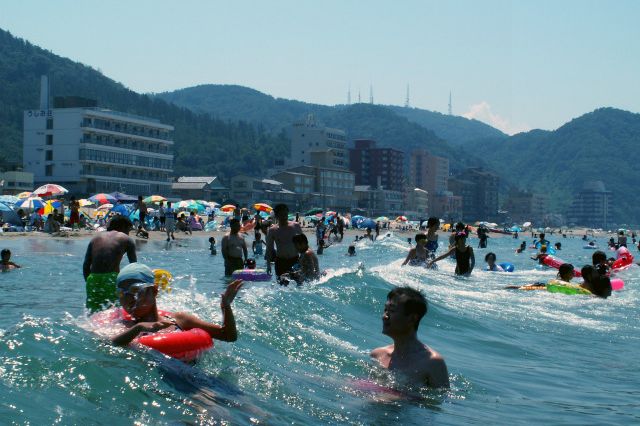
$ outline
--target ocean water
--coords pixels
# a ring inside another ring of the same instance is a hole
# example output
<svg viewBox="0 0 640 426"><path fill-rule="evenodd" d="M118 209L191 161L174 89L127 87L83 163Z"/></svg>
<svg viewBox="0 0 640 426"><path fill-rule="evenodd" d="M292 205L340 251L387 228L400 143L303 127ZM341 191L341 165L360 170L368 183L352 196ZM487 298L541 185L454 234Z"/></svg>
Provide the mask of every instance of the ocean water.
<svg viewBox="0 0 640 426"><path fill-rule="evenodd" d="M14 239L3 242L23 269L0 274L0 424L240 424L559 424L640 424L640 335L639 331L640 269L633 267L621 274L627 286L605 301L594 297L502 290L505 285L545 281L555 276L554 270L542 269L528 258L533 252L513 254L519 242L509 238L491 238L488 249L475 249L478 266L470 278L453 278L454 263L444 259L437 271L399 266L408 249L407 234L357 244L357 257L346 257L347 243L329 247L319 261L328 274L320 281L299 288L248 282L233 303L240 337L236 343L219 342L195 365L186 365L149 351L112 347L89 330L84 312L84 285L81 268L87 240ZM451 381L450 391L411 389L411 399L369 390L358 384L363 380L394 388L393 378L369 361L369 350L391 342L381 331L381 315L387 291L403 284L422 290L429 300L429 310L420 327L419 337L446 357ZM175 276L172 293L161 296L159 305L168 310L185 310L215 322L221 321L219 298L224 288L222 257L209 255L206 237L196 235L176 243L138 241L139 260L155 268L169 269ZM564 248L557 256L580 266L589 262L592 251L584 250L580 239L561 239ZM482 272L483 257L490 250L517 267L514 273Z"/></svg>

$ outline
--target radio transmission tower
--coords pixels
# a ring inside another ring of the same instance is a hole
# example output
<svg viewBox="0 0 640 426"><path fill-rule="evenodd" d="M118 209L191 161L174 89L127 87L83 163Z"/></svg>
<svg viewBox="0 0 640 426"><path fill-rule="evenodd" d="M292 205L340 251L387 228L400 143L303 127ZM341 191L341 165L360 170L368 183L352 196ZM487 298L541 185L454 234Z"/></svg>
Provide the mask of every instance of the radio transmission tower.
<svg viewBox="0 0 640 426"><path fill-rule="evenodd" d="M451 115L452 115L452 101L451 90L449 96L448 110L448 114Z"/></svg>
<svg viewBox="0 0 640 426"><path fill-rule="evenodd" d="M408 108L410 107L410 88L408 84L407 85L406 92L405 107Z"/></svg>

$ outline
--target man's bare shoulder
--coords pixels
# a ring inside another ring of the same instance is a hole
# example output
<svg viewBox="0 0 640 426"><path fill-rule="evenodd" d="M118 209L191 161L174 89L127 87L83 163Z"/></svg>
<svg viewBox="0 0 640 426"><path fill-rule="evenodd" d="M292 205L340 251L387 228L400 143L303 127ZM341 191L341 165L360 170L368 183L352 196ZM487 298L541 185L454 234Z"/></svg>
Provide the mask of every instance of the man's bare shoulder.
<svg viewBox="0 0 640 426"><path fill-rule="evenodd" d="M374 359L379 360L383 358L388 358L393 352L394 346L395 345L391 344L390 345L381 347L374 349L370 352L370 357Z"/></svg>

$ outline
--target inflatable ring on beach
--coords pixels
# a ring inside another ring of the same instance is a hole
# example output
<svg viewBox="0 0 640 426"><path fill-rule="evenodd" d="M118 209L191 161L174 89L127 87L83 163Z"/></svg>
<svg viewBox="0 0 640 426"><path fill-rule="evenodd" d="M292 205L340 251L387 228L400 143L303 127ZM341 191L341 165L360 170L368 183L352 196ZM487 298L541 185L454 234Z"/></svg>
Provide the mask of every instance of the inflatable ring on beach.
<svg viewBox="0 0 640 426"><path fill-rule="evenodd" d="M192 361L196 359L205 352L212 348L214 344L210 335L204 330L197 328L188 330L165 332L162 331L142 336L137 337L133 342L150 348L176 359L187 362ZM98 326L111 324L117 321L131 321L132 317L122 308L115 308L97 313L90 318L93 324ZM168 311L158 310L159 316L170 316L173 314Z"/></svg>
<svg viewBox="0 0 640 426"><path fill-rule="evenodd" d="M245 281L271 281L272 276L265 271L267 270L261 269L240 269L242 270L237 270L232 273L232 279L241 279Z"/></svg>

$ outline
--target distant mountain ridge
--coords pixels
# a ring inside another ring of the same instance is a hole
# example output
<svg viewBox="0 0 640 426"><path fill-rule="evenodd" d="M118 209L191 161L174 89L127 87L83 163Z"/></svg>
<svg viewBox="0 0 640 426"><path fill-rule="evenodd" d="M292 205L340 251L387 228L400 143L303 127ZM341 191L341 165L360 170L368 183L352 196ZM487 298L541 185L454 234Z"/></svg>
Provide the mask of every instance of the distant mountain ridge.
<svg viewBox="0 0 640 426"><path fill-rule="evenodd" d="M573 195L581 189L585 181L600 180L613 195L613 215L619 222L634 225L640 224L640 199L636 196L640 178L637 170L640 163L640 114L613 108L601 108L574 119L553 131L535 130L506 138L488 139L477 143L475 152L515 185L549 195L550 206L559 212L565 212L570 205Z"/></svg>
<svg viewBox="0 0 640 426"><path fill-rule="evenodd" d="M274 97L244 86L206 84L157 94L156 96L180 106L199 112L209 113L219 118L235 120L243 119L264 126L269 130L276 132L309 114L313 114L330 127L336 125L327 121L328 117L332 117L337 112L353 106L370 105L362 103L347 105L328 106ZM478 139L493 137L507 137L504 133L482 122L415 108L376 104L375 106L388 109L414 123L434 132L437 137L454 145L462 145ZM361 135L351 134L350 137L357 138Z"/></svg>

